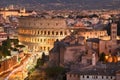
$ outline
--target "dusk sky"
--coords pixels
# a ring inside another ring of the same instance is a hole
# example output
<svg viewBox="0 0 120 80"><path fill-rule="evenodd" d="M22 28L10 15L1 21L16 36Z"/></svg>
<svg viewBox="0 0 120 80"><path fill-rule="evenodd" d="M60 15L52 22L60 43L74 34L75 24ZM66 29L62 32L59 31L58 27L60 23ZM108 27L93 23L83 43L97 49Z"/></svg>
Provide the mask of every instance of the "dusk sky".
<svg viewBox="0 0 120 80"><path fill-rule="evenodd" d="M0 2L0 7L5 6L11 5L11 4L19 6L23 6L27 8L38 9L105 9L118 8L116 9L120 8L120 0L0 0L1 4Z"/></svg>

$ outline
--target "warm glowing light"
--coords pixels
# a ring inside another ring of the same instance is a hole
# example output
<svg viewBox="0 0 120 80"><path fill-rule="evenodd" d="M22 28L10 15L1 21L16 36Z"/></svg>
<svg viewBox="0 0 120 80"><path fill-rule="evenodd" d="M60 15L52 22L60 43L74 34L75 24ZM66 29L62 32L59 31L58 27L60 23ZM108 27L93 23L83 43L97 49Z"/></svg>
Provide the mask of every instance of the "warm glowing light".
<svg viewBox="0 0 120 80"><path fill-rule="evenodd" d="M74 30L71 30L72 33Z"/></svg>
<svg viewBox="0 0 120 80"><path fill-rule="evenodd" d="M113 60L112 56L109 56L107 60L109 62L113 62Z"/></svg>
<svg viewBox="0 0 120 80"><path fill-rule="evenodd" d="M120 57L118 57L118 61L120 61Z"/></svg>
<svg viewBox="0 0 120 80"><path fill-rule="evenodd" d="M110 56L105 56L105 59L108 60L108 57Z"/></svg>
<svg viewBox="0 0 120 80"><path fill-rule="evenodd" d="M21 45L23 43L20 42L17 44Z"/></svg>

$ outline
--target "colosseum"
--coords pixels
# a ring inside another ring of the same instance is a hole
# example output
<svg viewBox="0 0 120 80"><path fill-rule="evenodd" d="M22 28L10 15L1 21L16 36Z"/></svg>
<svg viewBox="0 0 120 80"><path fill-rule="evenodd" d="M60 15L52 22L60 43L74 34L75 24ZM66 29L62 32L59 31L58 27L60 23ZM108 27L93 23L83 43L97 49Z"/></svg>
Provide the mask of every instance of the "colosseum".
<svg viewBox="0 0 120 80"><path fill-rule="evenodd" d="M59 40L63 39L64 38L69 35L70 37L71 32L75 32L76 30L76 28L72 27L72 28L67 26L66 21L65 19L57 18L50 19L35 17L21 17L19 20L20 24L18 30L18 38L21 43L28 46L28 49L31 51L43 52L48 53L51 48L52 50L54 42L58 39ZM106 36L107 34L108 33L104 30L97 30L83 29L77 28L78 33L77 34L78 36L82 36L86 38L84 39L93 38L100 38L102 36Z"/></svg>
<svg viewBox="0 0 120 80"><path fill-rule="evenodd" d="M57 19L59 18L51 19L45 19L37 17L38 18L32 17L23 17L19 19L20 24L18 30L18 34L19 34L18 38L21 43L27 45L29 50L34 51L43 51L47 53L53 46L55 40L56 42L57 38L59 40L63 39L66 36L70 34L69 28L67 27L65 19Z"/></svg>

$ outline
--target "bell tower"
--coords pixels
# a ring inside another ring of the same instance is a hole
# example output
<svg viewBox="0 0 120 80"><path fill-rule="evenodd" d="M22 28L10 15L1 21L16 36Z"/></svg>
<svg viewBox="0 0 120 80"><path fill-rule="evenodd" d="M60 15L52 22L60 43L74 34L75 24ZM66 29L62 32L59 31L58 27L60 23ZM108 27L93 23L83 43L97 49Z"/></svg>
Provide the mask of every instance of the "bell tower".
<svg viewBox="0 0 120 80"><path fill-rule="evenodd" d="M112 23L111 26L111 52L113 53L116 47L117 43L117 24L116 23Z"/></svg>
<svg viewBox="0 0 120 80"><path fill-rule="evenodd" d="M111 39L112 41L116 41L117 35L117 24L116 23L112 23L111 26Z"/></svg>

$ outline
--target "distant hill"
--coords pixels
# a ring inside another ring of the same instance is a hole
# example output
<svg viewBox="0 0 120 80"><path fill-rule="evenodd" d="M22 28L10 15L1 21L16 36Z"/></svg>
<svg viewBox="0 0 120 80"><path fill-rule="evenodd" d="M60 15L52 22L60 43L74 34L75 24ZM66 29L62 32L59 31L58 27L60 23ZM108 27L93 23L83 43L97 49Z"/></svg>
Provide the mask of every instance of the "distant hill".
<svg viewBox="0 0 120 80"><path fill-rule="evenodd" d="M0 0L0 7L6 6L11 4L15 5L22 6L32 9L116 9L120 8L120 0Z"/></svg>

